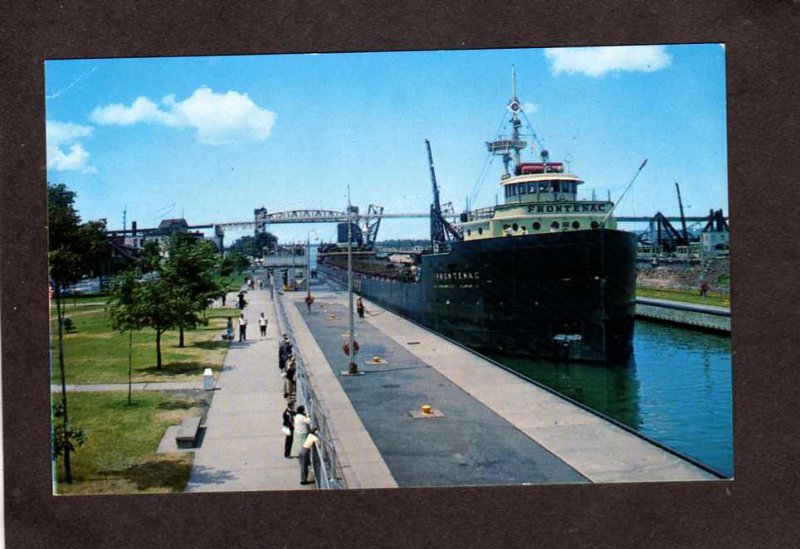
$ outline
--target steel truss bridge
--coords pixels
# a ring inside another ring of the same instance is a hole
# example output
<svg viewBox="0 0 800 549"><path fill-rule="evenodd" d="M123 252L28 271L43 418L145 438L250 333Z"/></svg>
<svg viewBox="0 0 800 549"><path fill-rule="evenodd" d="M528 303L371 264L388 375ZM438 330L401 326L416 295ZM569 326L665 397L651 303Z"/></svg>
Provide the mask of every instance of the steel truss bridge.
<svg viewBox="0 0 800 549"><path fill-rule="evenodd" d="M397 219L430 218L430 212L418 213L386 213L381 206L370 205L366 213L359 213L357 207L353 207L350 215L345 211L310 209L293 210L270 213L264 208L254 210L254 220L189 225L188 229L193 230L212 229L220 246L222 245L225 232L231 230L252 230L257 233L266 230L267 226L277 224L312 223L345 223L351 220L361 226L363 231L374 237L381 219ZM653 216L621 216L615 218L618 223L638 222L645 223L652 221ZM443 216L458 222L460 214L455 213L451 207L442 212ZM121 236L134 234L132 229L107 231L110 236ZM688 222L697 222L708 221L709 216L688 216L683 219ZM136 232L144 235L158 232L159 228L139 228ZM668 221L681 221L681 216L665 216Z"/></svg>

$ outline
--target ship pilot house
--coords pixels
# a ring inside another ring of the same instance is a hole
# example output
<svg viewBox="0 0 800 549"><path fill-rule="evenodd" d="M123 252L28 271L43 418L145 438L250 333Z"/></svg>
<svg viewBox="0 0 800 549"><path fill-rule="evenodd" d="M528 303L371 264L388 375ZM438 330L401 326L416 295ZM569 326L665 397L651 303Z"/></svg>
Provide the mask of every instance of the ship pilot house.
<svg viewBox="0 0 800 549"><path fill-rule="evenodd" d="M546 233L606 228L616 228L616 221L608 215L612 208L612 203L607 201L577 201L577 187L584 182L575 175L565 172L562 162L548 162L548 151L542 151L542 162L516 163L513 174L506 173L500 183L504 193L504 204L470 211L463 225L464 240L469 240ZM512 150L518 153L519 145L526 146L524 141L501 140L487 143L491 152L500 151L508 158Z"/></svg>

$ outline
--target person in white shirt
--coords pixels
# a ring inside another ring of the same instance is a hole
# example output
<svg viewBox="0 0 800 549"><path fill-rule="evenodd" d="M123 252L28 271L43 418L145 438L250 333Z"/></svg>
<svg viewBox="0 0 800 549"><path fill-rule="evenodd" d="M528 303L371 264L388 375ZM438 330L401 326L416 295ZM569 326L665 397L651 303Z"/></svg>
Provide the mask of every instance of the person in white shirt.
<svg viewBox="0 0 800 549"><path fill-rule="evenodd" d="M246 333L247 321L242 312L239 318L239 341L246 341Z"/></svg>
<svg viewBox="0 0 800 549"><path fill-rule="evenodd" d="M259 319L257 320L259 321L260 335L259 339L266 339L266 331L268 323L268 321L265 317L263 312L261 315Z"/></svg>

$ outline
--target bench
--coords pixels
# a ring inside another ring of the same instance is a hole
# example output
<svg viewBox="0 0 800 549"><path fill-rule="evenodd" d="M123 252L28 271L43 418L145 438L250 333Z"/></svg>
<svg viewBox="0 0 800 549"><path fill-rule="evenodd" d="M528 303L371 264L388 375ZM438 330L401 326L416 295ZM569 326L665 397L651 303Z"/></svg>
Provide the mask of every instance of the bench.
<svg viewBox="0 0 800 549"><path fill-rule="evenodd" d="M190 448L194 447L202 418L199 416L191 416L184 418L175 437L178 448Z"/></svg>

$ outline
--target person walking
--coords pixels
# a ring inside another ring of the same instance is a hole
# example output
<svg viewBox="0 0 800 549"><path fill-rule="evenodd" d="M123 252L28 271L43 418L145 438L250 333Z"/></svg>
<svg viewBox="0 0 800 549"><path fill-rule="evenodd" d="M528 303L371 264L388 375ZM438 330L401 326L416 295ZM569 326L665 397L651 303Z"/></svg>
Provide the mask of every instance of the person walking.
<svg viewBox="0 0 800 549"><path fill-rule="evenodd" d="M238 306L240 310L244 309L246 305L246 300L245 302L244 295L245 295L243 291L241 291L237 294L238 300Z"/></svg>
<svg viewBox="0 0 800 549"><path fill-rule="evenodd" d="M260 291L262 288L263 290L263 282L261 278L258 278L258 283Z"/></svg>
<svg viewBox="0 0 800 549"><path fill-rule="evenodd" d="M294 418L296 413L294 409L295 401L293 400L288 400L287 406L282 415L283 427L283 432L286 434L284 448L284 458L290 458L291 450L293 441L294 425Z"/></svg>
<svg viewBox="0 0 800 549"><path fill-rule="evenodd" d="M318 442L317 429L311 427L301 447L300 454L301 476L301 485L311 484L313 481L308 480L309 465L310 465L313 455L313 451L314 445Z"/></svg>
<svg viewBox="0 0 800 549"><path fill-rule="evenodd" d="M363 319L365 310L364 307L361 297L358 297L357 302L357 313L359 317Z"/></svg>
<svg viewBox="0 0 800 549"><path fill-rule="evenodd" d="M262 312L258 320L259 321L260 335L259 339L266 339L266 332L268 324L268 320L265 317L263 312Z"/></svg>
<svg viewBox="0 0 800 549"><path fill-rule="evenodd" d="M247 321L243 313L241 313L239 319L239 341L246 341L246 335Z"/></svg>
<svg viewBox="0 0 800 549"><path fill-rule="evenodd" d="M301 405L296 407L296 414L293 421L294 430L293 431L293 440L290 455L293 457L299 457L301 449L310 428L310 420L306 414L305 406Z"/></svg>

